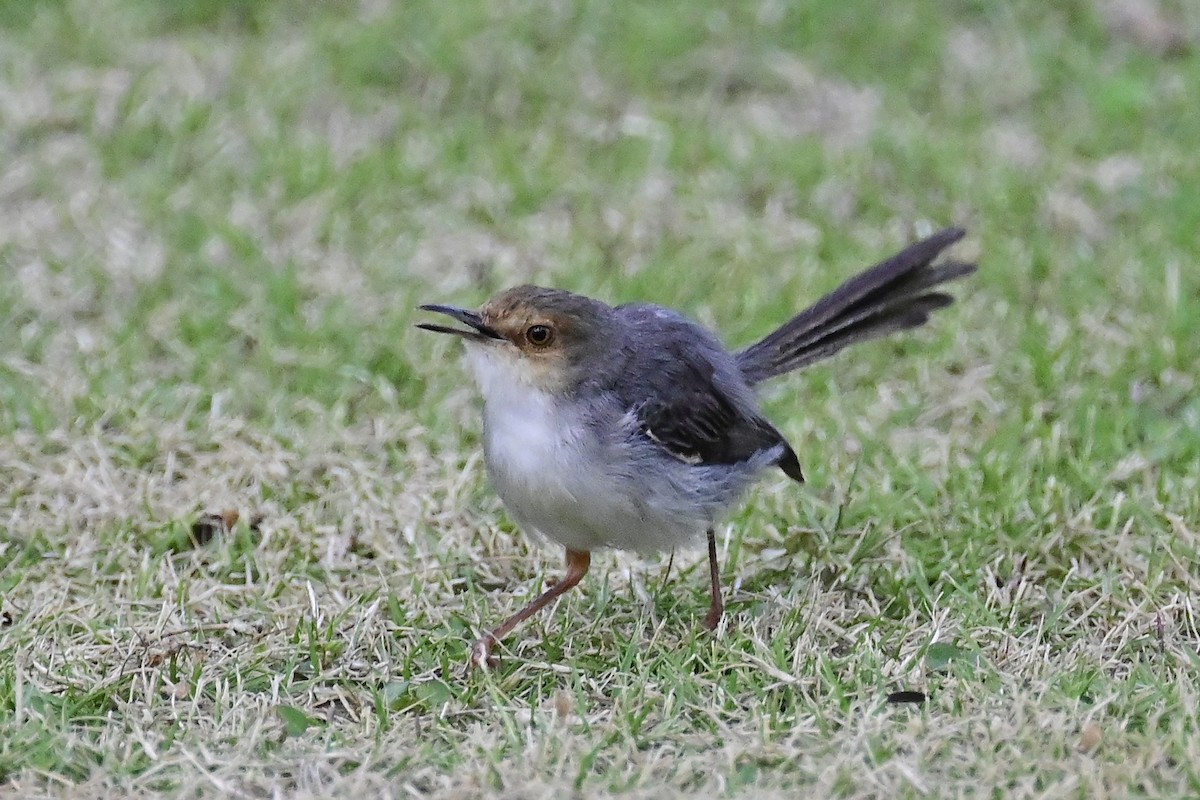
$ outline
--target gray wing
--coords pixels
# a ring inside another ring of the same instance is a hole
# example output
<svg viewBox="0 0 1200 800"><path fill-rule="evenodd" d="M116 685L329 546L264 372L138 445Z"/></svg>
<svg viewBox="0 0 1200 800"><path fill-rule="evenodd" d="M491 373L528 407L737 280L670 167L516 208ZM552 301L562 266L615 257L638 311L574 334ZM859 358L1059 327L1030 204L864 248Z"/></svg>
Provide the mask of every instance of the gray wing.
<svg viewBox="0 0 1200 800"><path fill-rule="evenodd" d="M710 332L676 313L660 307L640 304L617 307L617 311L629 324L626 328L637 340L625 349L624 365L612 388L620 400L637 415L642 433L674 457L693 465L739 464L773 448L781 448L776 464L793 480L804 481L795 451L777 429L759 413L751 392L735 362Z"/></svg>

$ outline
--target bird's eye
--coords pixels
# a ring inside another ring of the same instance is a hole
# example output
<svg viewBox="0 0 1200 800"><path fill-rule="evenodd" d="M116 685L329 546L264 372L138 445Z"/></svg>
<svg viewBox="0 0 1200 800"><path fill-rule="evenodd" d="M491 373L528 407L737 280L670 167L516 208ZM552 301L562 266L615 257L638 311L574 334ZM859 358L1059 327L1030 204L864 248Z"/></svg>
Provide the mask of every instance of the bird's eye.
<svg viewBox="0 0 1200 800"><path fill-rule="evenodd" d="M526 338L530 344L539 347L544 347L549 345L552 341L554 337L553 331L549 326L537 324L529 327L526 332Z"/></svg>

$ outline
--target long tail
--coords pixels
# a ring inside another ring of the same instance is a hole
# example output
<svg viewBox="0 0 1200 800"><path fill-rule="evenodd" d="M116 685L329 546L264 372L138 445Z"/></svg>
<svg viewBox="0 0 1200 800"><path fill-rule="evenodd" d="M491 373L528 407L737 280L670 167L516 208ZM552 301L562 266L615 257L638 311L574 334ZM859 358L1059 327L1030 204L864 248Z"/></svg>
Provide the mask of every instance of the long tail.
<svg viewBox="0 0 1200 800"><path fill-rule="evenodd" d="M892 257L850 279L826 296L757 343L737 353L736 358L750 385L804 367L833 355L847 346L925 324L932 312L954 302L949 294L926 291L943 283L974 273L977 265L953 260L932 264L941 252L964 236L965 230L950 227L914 244Z"/></svg>

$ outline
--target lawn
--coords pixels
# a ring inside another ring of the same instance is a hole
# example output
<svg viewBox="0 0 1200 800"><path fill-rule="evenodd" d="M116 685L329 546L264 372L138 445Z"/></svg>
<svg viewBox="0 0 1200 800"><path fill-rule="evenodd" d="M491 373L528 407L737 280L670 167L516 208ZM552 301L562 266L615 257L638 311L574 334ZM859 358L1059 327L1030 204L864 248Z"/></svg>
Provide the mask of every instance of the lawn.
<svg viewBox="0 0 1200 800"><path fill-rule="evenodd" d="M1200 106L1200 10L1187 0L816 2L579 2L0 0L0 796L77 798L175 796L286 797L1176 797L1200 795ZM460 344L414 329L420 302L476 305L505 286L536 281L620 302L645 299L676 307L744 346L847 277L924 234L954 223L970 229L955 255L981 264L929 328L860 347L764 390L765 409L798 450L808 484L768 476L718 533L729 618L715 635L703 630L708 573L702 551L648 558L599 552L582 586L505 642L498 669L465 675L469 643L561 574L562 551L527 541L489 489L481 458L479 400L458 362Z"/></svg>

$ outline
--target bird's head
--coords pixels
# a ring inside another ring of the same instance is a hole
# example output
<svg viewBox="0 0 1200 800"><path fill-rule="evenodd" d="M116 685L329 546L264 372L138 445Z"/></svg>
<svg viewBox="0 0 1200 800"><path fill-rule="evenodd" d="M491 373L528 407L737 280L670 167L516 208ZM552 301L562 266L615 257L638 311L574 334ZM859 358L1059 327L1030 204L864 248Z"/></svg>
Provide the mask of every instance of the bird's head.
<svg viewBox="0 0 1200 800"><path fill-rule="evenodd" d="M464 328L426 323L417 324L421 329L458 336L465 341L478 381L487 393L487 383L496 379L533 386L547 392L564 393L579 385L600 364L614 337L613 309L604 303L568 291L526 285L509 289L493 297L477 311L436 304L420 306L422 310L443 314L463 324Z"/></svg>

